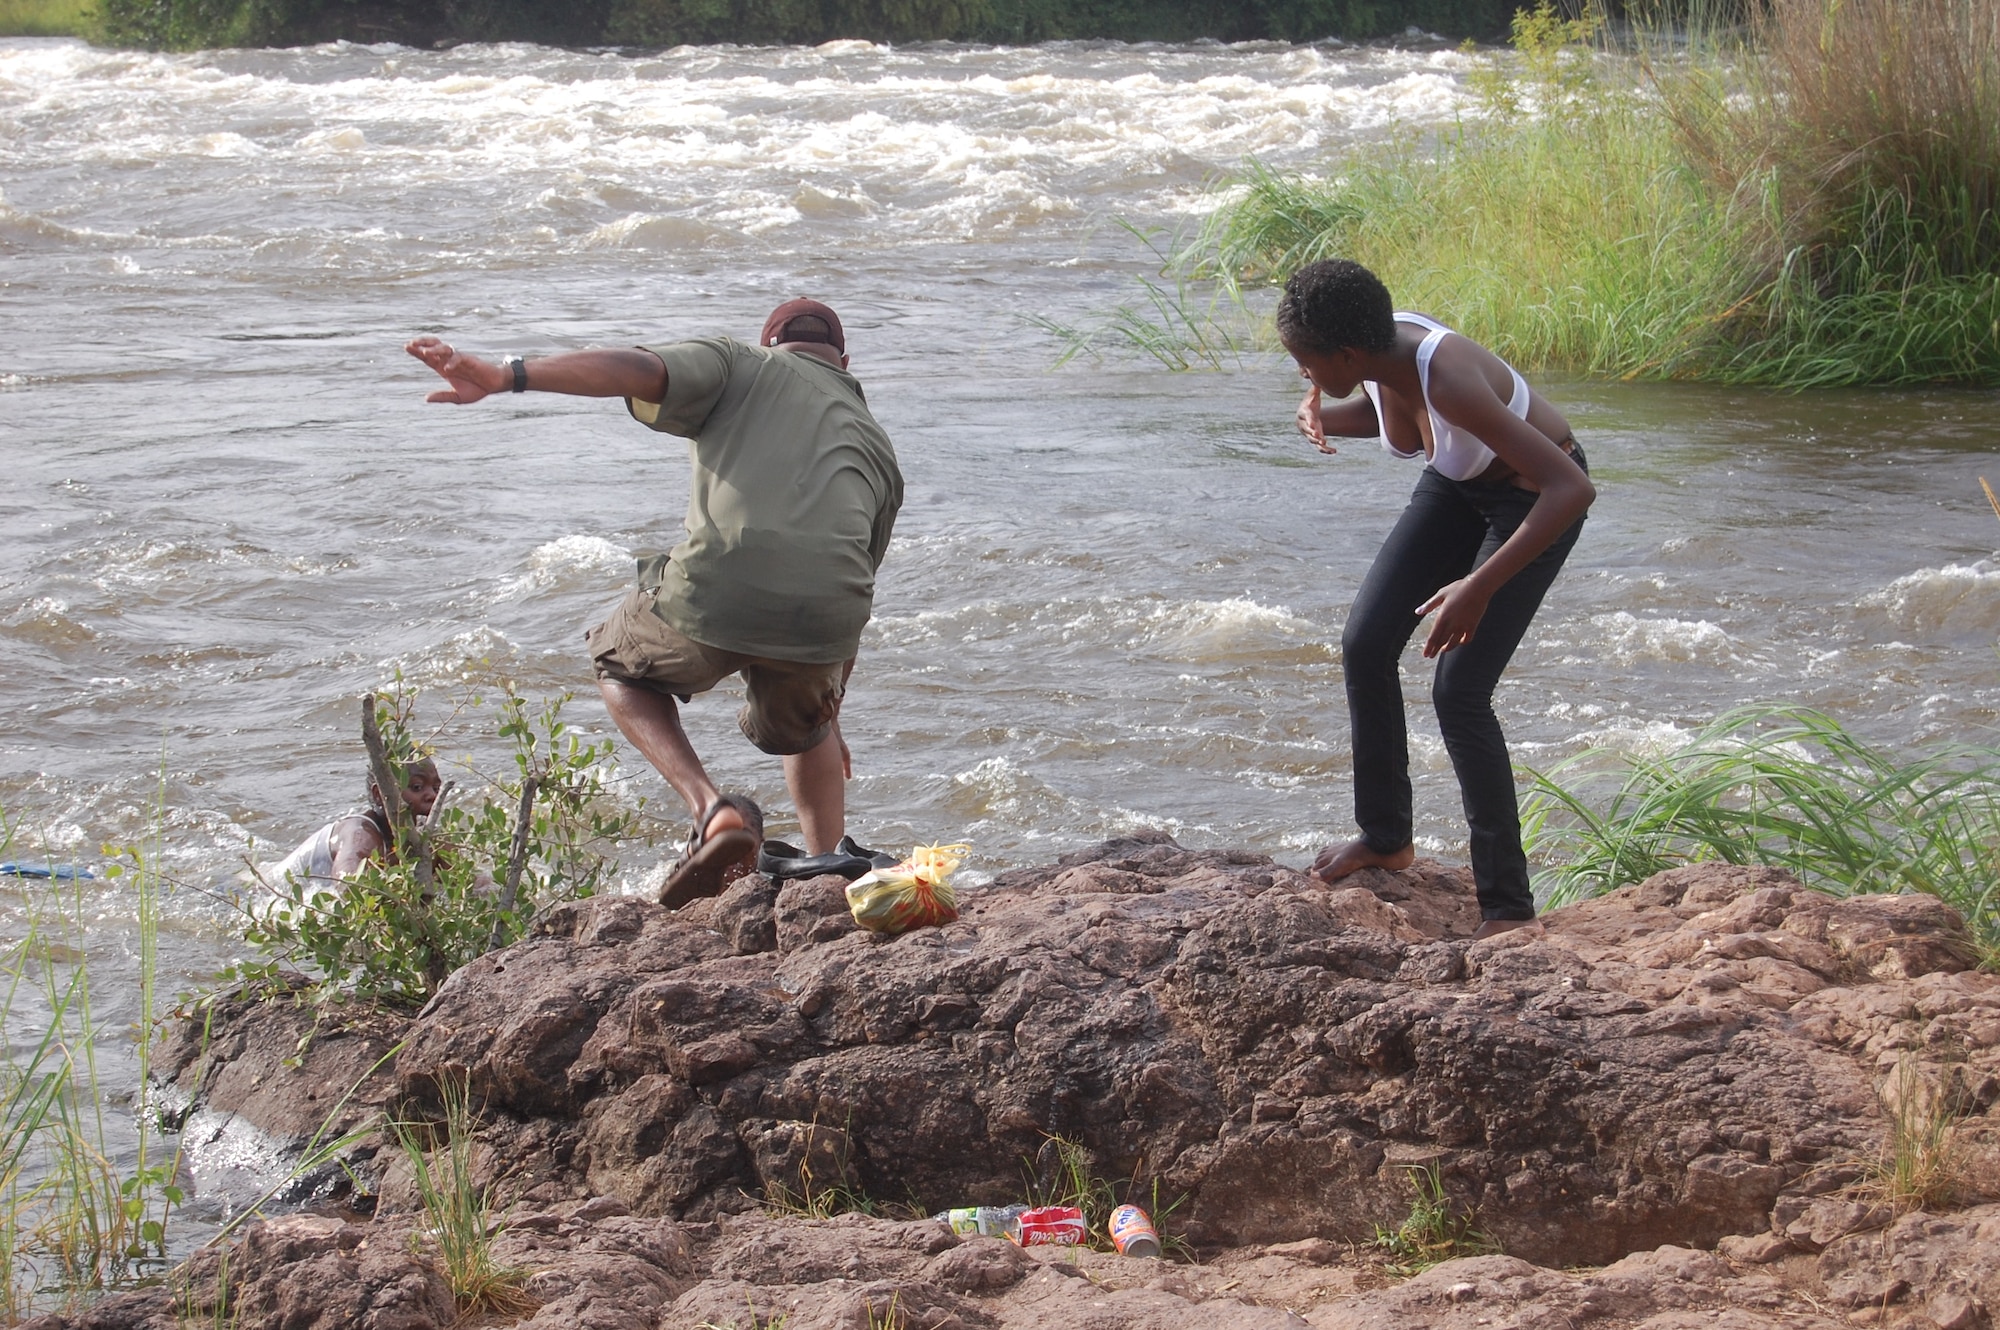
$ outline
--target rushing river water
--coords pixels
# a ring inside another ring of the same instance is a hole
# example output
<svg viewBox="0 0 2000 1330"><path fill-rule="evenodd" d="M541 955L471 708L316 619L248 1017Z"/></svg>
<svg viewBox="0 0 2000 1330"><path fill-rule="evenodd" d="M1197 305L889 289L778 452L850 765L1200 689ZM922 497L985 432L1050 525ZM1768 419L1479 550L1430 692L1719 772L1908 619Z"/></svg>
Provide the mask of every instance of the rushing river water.
<svg viewBox="0 0 2000 1330"><path fill-rule="evenodd" d="M631 551L673 543L687 496L684 454L607 403L532 396L458 408L425 405L426 373L399 348L423 330L496 355L754 330L776 300L810 292L843 312L855 368L899 450L909 489L845 716L856 765L850 822L872 844L965 838L986 874L1139 826L1164 825L1189 845L1244 845L1298 864L1351 825L1337 638L1346 602L1417 473L1369 445L1320 458L1290 428L1300 383L1281 357L1253 352L1225 371L1172 374L1128 354L1051 369L1058 346L1030 320L1100 323L1153 265L1120 221L1171 232L1213 207L1213 181L1252 153L1279 168L1324 163L1349 144L1449 120L1468 58L1454 51L1269 46L683 50L646 55L470 45L445 52L352 46L171 56L104 52L66 41L0 41L0 513L0 797L20 856L76 858L160 828L174 879L224 890L244 855L275 856L355 799L362 771L352 698L398 672L432 694L508 676L534 695L578 689L572 719L603 732L579 633L629 576ZM1804 701L1883 741L1993 740L2000 532L1977 478L2000 475L2000 396L1955 391L1786 395L1682 386L1549 383L1590 451L1601 499L1499 699L1519 760L1540 765L1593 743L1662 744L1739 701ZM71 898L90 924L100 1012L113 1027L134 1017L132 895L100 879ZM1422 849L1462 858L1463 825L1413 653L1409 665ZM777 769L735 734L733 699L692 706L688 727L724 785L754 792L782 832L789 811ZM162 989L186 986L240 947L212 899L185 889L166 900ZM20 937L44 891L0 894L0 936ZM620 788L658 801L663 786L635 759ZM635 883L660 853L635 847L625 866Z"/></svg>

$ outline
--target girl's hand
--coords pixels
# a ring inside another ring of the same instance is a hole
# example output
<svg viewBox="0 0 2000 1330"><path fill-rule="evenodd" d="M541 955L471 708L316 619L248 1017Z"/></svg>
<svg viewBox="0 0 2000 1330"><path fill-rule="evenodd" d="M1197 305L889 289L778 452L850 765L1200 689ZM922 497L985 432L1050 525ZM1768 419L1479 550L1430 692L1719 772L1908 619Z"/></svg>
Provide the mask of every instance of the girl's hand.
<svg viewBox="0 0 2000 1330"><path fill-rule="evenodd" d="M1316 384L1310 390L1300 405L1295 416L1297 427L1320 452L1334 454L1337 450L1327 443L1320 409L1321 403L1321 391Z"/></svg>
<svg viewBox="0 0 2000 1330"><path fill-rule="evenodd" d="M1423 648L1423 656L1428 659L1470 642L1489 602L1490 596L1473 585L1470 577L1447 584L1415 611L1421 617L1437 611Z"/></svg>

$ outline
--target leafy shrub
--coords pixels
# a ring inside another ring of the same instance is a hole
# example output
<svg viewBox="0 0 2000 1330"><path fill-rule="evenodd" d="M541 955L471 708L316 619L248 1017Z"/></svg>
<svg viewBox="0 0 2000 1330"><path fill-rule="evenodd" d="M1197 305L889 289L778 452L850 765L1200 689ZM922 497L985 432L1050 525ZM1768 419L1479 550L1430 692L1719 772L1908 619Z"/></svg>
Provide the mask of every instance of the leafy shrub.
<svg viewBox="0 0 2000 1330"><path fill-rule="evenodd" d="M535 707L509 687L501 697L498 735L511 746L512 776L488 781L475 805L453 803L448 785L423 826L402 809L390 809L396 845L394 860L373 860L338 892L316 891L309 883L270 884L284 896L275 908L255 914L245 935L270 958L263 967L240 967L226 978L246 980L283 962L307 965L324 987L379 1001L416 1004L426 1000L451 972L482 954L519 938L536 908L556 900L590 896L613 867L606 849L634 829L638 814L615 803L604 787L614 747L609 741L586 743L560 717L568 694ZM401 689L368 701L397 788L425 753L411 726L415 694Z"/></svg>

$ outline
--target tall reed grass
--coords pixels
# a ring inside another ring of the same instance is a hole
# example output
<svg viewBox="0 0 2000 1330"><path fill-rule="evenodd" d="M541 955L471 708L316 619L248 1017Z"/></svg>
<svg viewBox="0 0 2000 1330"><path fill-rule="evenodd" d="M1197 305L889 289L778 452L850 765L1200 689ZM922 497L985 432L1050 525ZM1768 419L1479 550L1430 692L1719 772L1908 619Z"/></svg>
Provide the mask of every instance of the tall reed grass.
<svg viewBox="0 0 2000 1330"><path fill-rule="evenodd" d="M95 909L81 879L26 887L26 935L0 952L0 1042L8 1053L0 1069L0 1255L7 1272L0 1290L0 1313L11 1320L50 1306L75 1306L100 1291L141 1279L164 1263L168 1217L181 1200L178 1150L160 1156L160 1132L143 1098L153 1030L152 1008L159 912L158 838L164 815L156 810L151 845L124 850L120 872L137 898L140 938L140 1015L135 1023L137 1082L131 1141L106 1118L106 1100L126 1087L112 1084L100 1067L99 1050L108 1029L93 1012L86 952L86 924ZM14 846L13 829L0 814L0 859Z"/></svg>
<svg viewBox="0 0 2000 1330"><path fill-rule="evenodd" d="M529 1272L498 1261L491 1242L498 1229L491 1223L486 1189L475 1182L473 1160L476 1114L468 1081L446 1077L437 1082L445 1114L443 1124L392 1123L395 1138L410 1167L424 1216L422 1242L435 1249L461 1313L470 1316L483 1312L519 1316L537 1305L523 1288ZM440 1131L445 1139L435 1152L426 1148Z"/></svg>
<svg viewBox="0 0 2000 1330"><path fill-rule="evenodd" d="M1313 176L1279 175L1252 163L1202 231L1175 255L1177 272L1249 285L1268 282L1313 259L1339 253L1375 268L1404 307L1432 310L1521 364L1612 376L1679 377L1803 387L1866 383L2000 383L2000 7L1987 0L1770 0L1745 27L1697 14L1692 24L1640 26L1614 51L1593 19L1563 19L1546 1L1516 16L1513 51L1495 55L1468 82L1475 103L1458 123L1426 143L1361 149Z"/></svg>
<svg viewBox="0 0 2000 1330"><path fill-rule="evenodd" d="M1832 718L1811 710L1760 706L1727 712L1673 751L1658 756L1590 749L1534 776L1522 816L1530 854L1553 866L1537 883L1547 909L1637 881L1668 868L1703 860L1787 868L1815 888L1838 894L1919 891L1936 896L1962 913L1989 963L2000 958L2000 750L1957 745L1904 758L1856 737Z"/></svg>

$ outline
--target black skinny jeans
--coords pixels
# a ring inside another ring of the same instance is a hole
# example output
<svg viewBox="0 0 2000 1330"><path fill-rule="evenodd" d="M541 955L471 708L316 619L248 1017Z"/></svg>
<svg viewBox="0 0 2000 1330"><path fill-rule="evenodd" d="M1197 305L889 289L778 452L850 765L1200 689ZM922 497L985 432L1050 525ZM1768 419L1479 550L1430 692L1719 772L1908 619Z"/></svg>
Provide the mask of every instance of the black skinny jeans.
<svg viewBox="0 0 2000 1330"><path fill-rule="evenodd" d="M1482 565L1519 526L1539 495L1510 485L1452 481L1426 466L1407 507L1378 553L1348 616L1341 643L1352 737L1356 816L1365 844L1379 853L1391 853L1413 843L1413 820L1405 716L1398 660L1422 620L1414 611L1440 589ZM1492 702L1497 683L1582 529L1582 518L1508 582L1492 597L1471 641L1439 657L1432 692L1442 736L1457 775L1470 831L1471 862L1483 919L1526 919L1534 917L1511 760ZM1571 455L1589 472L1581 446Z"/></svg>

